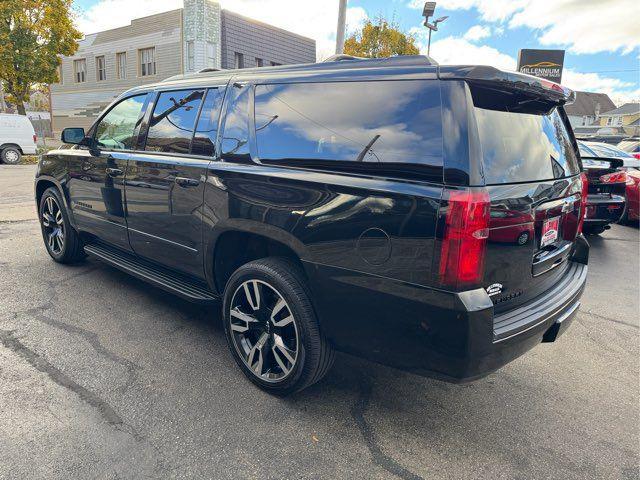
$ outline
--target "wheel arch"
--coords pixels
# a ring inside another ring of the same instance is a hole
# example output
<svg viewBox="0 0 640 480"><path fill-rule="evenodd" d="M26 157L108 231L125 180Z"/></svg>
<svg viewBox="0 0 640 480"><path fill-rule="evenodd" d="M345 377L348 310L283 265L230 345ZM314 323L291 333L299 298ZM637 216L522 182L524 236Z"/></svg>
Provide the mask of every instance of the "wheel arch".
<svg viewBox="0 0 640 480"><path fill-rule="evenodd" d="M206 274L210 284L217 293L222 293L227 282L233 272L241 266L251 261L269 257L284 257L292 261L299 267L302 274L306 275L302 259L305 255L305 247L300 241L285 231L271 227L276 231L271 231L268 225L260 224L261 229L243 227L227 228L218 232L210 239L207 258L205 258Z"/></svg>
<svg viewBox="0 0 640 480"><path fill-rule="evenodd" d="M59 181L53 177L45 176L38 176L35 181L35 192L36 208L39 212L41 197L47 189L52 187L58 190L63 202L72 227L75 229L76 227L74 216L69 204L67 196Z"/></svg>
<svg viewBox="0 0 640 480"><path fill-rule="evenodd" d="M5 143L1 145L0 146L0 151L1 151L6 148L11 147L13 147L17 148L21 155L24 155L24 153L20 145L19 144L11 143Z"/></svg>

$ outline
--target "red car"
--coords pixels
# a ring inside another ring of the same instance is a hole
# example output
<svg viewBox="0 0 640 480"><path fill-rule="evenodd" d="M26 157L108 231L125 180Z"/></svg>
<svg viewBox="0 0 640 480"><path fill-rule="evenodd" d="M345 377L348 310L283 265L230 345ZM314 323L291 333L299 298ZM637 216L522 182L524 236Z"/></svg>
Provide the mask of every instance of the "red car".
<svg viewBox="0 0 640 480"><path fill-rule="evenodd" d="M625 207L620 221L624 223L631 221L636 221L640 219L639 197L640 181L640 166L638 141L634 140L623 141L618 147L612 145L595 142L583 142L583 149L585 144L590 151L599 157L617 158L623 160L623 166L617 169L626 172L625 182L626 186L625 193ZM580 153L584 156L584 151ZM625 151L622 147L626 147Z"/></svg>

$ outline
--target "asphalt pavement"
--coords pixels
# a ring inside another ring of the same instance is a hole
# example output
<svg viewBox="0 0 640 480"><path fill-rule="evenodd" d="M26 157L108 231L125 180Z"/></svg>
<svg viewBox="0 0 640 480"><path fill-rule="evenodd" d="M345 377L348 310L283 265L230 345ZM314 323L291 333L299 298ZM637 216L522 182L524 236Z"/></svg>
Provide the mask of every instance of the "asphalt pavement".
<svg viewBox="0 0 640 480"><path fill-rule="evenodd" d="M542 345L485 379L467 385L450 385L341 355L324 381L290 398L275 398L255 388L244 378L228 352L217 309L192 305L92 259L73 267L55 264L45 252L33 206L33 166L0 166L0 479L272 478L533 479L639 479L639 228L616 225L600 237L592 237L589 280L576 321L556 343Z"/></svg>

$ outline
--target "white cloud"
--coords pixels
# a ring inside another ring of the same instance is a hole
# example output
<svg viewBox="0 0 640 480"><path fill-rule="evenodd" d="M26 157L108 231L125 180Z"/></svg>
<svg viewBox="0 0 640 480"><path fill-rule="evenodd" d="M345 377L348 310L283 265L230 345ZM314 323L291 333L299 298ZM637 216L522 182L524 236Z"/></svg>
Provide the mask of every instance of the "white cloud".
<svg viewBox="0 0 640 480"><path fill-rule="evenodd" d="M609 0L605 2L578 0L556 0L552 2L539 0L441 0L437 3L440 8L452 10L468 10L474 7L480 14L481 19L490 22L503 22L510 28L526 27L538 31L538 40L542 45L567 47L571 52L579 54L622 51L627 54L640 46L640 35L638 35L638 18L640 18L640 3L636 0ZM410 0L409 6L421 9L424 3L420 0Z"/></svg>
<svg viewBox="0 0 640 480"><path fill-rule="evenodd" d="M640 88L638 88L638 84L609 77L603 77L596 73L583 73L575 71L571 69L564 69L563 74L562 84L574 90L581 91L600 92L608 94L613 101L617 104L633 101L637 101L640 96Z"/></svg>
<svg viewBox="0 0 640 480"><path fill-rule="evenodd" d="M317 52L320 58L331 55L335 50L335 33L337 22L338 0L220 0L221 7L232 11L316 40ZM182 7L182 0L99 0L95 5L83 11L78 12L77 25L82 32L87 34L127 25L134 19ZM360 27L368 17L365 10L361 7L347 8L347 31L349 32Z"/></svg>
<svg viewBox="0 0 640 480"><path fill-rule="evenodd" d="M464 34L463 38L470 41L477 41L490 36L491 34L491 30L489 27L480 25L474 25Z"/></svg>
<svg viewBox="0 0 640 480"><path fill-rule="evenodd" d="M517 65L516 61L513 57L487 45L479 45L472 43L466 38L450 36L439 40L432 41L430 56L439 63L452 65L459 64L487 65L506 70L515 70ZM410 31L416 38L421 53L427 54L427 34L424 28L420 27L414 27Z"/></svg>

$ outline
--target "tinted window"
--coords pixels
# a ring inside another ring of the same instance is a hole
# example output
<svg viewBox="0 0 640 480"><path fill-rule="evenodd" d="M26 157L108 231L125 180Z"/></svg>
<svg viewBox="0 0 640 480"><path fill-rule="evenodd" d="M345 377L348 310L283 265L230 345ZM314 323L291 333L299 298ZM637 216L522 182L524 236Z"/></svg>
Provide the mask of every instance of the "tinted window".
<svg viewBox="0 0 640 480"><path fill-rule="evenodd" d="M255 119L258 154L261 161L292 161L316 163L325 161L362 162L381 164L403 164L442 165L441 103L438 81L379 81L373 82L261 85L256 87Z"/></svg>
<svg viewBox="0 0 640 480"><path fill-rule="evenodd" d="M241 87L234 85L229 92L231 96L226 116L224 130L221 145L221 152L228 160L246 160L250 156L249 141L248 112L249 104L249 96L251 89L249 86Z"/></svg>
<svg viewBox="0 0 640 480"><path fill-rule="evenodd" d="M96 128L95 138L99 146L108 149L121 150L126 149L130 150L136 148L137 134L137 128L142 118L142 109L146 98L146 94L128 98L115 105L102 119L99 123Z"/></svg>
<svg viewBox="0 0 640 480"><path fill-rule="evenodd" d="M478 130L483 153L485 180L487 184L495 184L544 180L567 177L579 173L578 161L569 134L560 114L554 109L550 114L517 113L479 108L475 108Z"/></svg>
<svg viewBox="0 0 640 480"><path fill-rule="evenodd" d="M224 88L208 89L206 96L200 115L193 140L191 152L196 155L214 156L215 152L215 144L221 105L224 95Z"/></svg>
<svg viewBox="0 0 640 480"><path fill-rule="evenodd" d="M155 106L153 114L150 120L145 149L151 151L183 153L189 153L190 146L196 119L201 101L204 95L204 90L185 90L181 91L162 92L159 96Z"/></svg>

